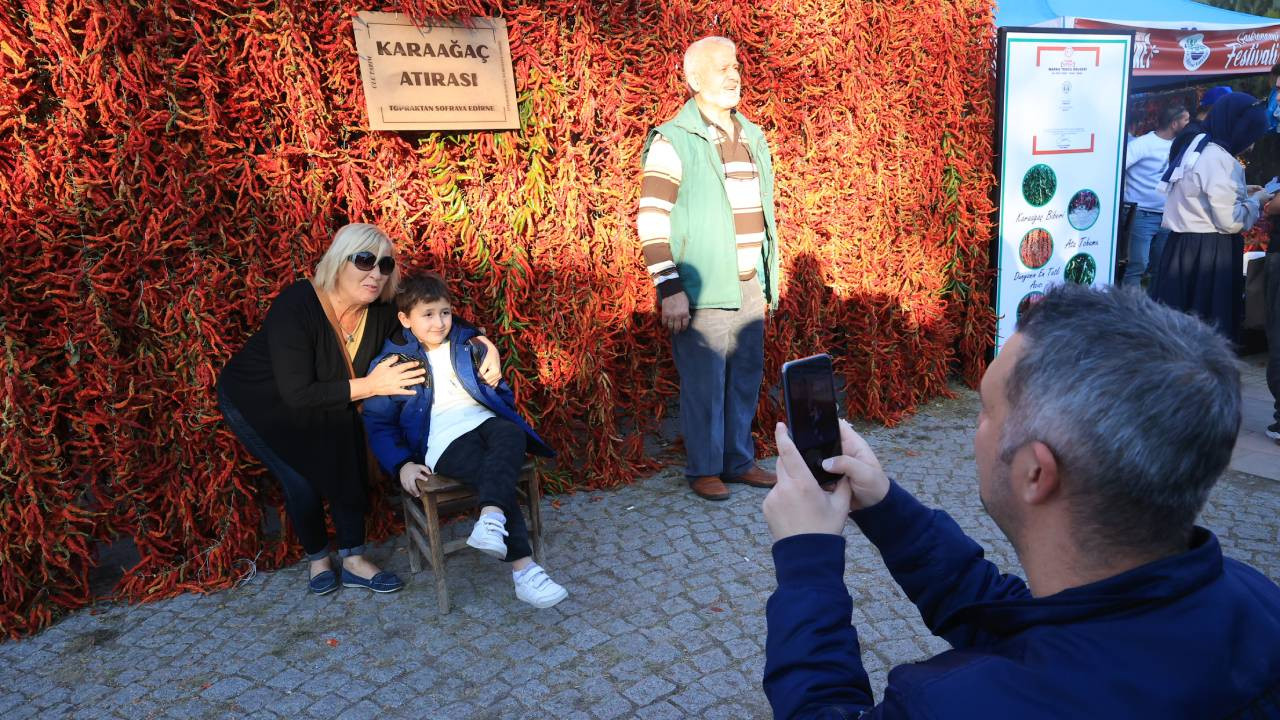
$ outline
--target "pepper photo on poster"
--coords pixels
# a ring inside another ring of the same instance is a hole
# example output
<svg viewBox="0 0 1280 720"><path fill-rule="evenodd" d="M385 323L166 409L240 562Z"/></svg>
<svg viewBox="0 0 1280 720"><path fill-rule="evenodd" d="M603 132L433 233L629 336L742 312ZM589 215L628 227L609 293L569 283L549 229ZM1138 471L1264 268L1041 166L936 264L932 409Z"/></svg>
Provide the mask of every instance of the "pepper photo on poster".
<svg viewBox="0 0 1280 720"><path fill-rule="evenodd" d="M1093 226L1100 215L1101 210L1099 198L1093 190L1083 189L1073 195L1068 204L1068 221L1075 230L1086 230Z"/></svg>
<svg viewBox="0 0 1280 720"><path fill-rule="evenodd" d="M1044 297L1044 293L1039 291L1033 291L1026 294L1019 302L1016 307L1016 320L1020 322L1022 317L1031 306L1038 302Z"/></svg>
<svg viewBox="0 0 1280 720"><path fill-rule="evenodd" d="M1056 174L1048 165L1041 163L1031 167L1024 176L1022 183L1022 190L1024 198L1029 204L1035 207L1042 207L1051 200L1056 191Z"/></svg>
<svg viewBox="0 0 1280 720"><path fill-rule="evenodd" d="M1090 285L1095 281L1097 267L1095 259L1087 253L1079 253L1072 257L1066 264L1064 271L1064 280L1083 285Z"/></svg>
<svg viewBox="0 0 1280 720"><path fill-rule="evenodd" d="M1042 228L1033 228L1024 235L1019 244L1019 256L1022 263L1029 269L1037 269L1045 265L1052 256L1054 247L1053 238L1048 231Z"/></svg>

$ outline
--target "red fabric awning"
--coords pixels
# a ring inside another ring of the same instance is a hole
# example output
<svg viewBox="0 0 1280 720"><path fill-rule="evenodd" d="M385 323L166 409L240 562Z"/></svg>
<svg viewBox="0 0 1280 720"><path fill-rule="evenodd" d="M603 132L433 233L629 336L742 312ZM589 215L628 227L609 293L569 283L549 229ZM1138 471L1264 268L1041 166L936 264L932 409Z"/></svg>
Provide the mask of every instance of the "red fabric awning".
<svg viewBox="0 0 1280 720"><path fill-rule="evenodd" d="M1244 29L1220 30L1180 30L1122 25L1075 17L1074 27L1087 29L1130 30L1135 32L1133 71L1134 76L1189 76L1253 75L1266 73L1280 61L1280 24Z"/></svg>

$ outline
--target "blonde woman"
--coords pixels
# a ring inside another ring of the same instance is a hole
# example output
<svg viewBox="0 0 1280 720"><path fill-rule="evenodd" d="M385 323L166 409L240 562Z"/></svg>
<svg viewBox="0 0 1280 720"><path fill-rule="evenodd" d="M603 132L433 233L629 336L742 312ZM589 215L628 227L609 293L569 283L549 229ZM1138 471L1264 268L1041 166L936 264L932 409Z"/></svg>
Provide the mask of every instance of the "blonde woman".
<svg viewBox="0 0 1280 720"><path fill-rule="evenodd" d="M334 591L339 584L382 592L397 592L404 584L394 573L381 570L365 556L366 489L370 466L358 402L374 396L411 395L425 373L421 366L383 362L364 373L390 333L400 326L392 303L400 275L391 241L381 230L370 224L349 224L339 229L316 267L314 277L290 284L273 301L262 326L228 362L218 381L219 404L228 425L246 447L281 482L288 516L310 562L309 590L319 596ZM341 562L340 575L331 566L323 503L328 502ZM495 347L485 339L489 349L481 374L496 381L501 371Z"/></svg>

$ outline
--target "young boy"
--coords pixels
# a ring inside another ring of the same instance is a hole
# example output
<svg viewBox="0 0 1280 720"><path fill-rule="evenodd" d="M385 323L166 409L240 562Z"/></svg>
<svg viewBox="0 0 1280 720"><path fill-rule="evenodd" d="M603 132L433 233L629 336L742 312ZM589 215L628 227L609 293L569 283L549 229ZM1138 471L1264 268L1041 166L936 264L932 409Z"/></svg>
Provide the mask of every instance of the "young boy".
<svg viewBox="0 0 1280 720"><path fill-rule="evenodd" d="M550 458L554 453L515 410L512 390L504 380L492 387L479 380L476 364L471 340L479 334L467 325L452 323L452 297L442 277L429 272L403 281L396 295L398 318L404 329L391 335L373 365L394 354L424 364L428 374L412 396L375 396L364 401L362 417L368 432L370 445L382 466L399 479L406 492L419 497L416 481L434 471L461 481L476 489L482 512L467 541L469 546L512 563L517 598L539 608L551 607L567 597L567 591L549 578L544 570L532 561L527 526L517 501L516 482L527 451Z"/></svg>

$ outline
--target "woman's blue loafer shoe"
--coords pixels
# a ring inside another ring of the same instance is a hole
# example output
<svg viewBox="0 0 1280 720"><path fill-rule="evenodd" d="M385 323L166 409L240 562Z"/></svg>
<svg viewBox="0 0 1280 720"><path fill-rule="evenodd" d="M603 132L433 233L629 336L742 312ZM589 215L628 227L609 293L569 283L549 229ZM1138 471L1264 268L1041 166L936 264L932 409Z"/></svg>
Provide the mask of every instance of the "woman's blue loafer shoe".
<svg viewBox="0 0 1280 720"><path fill-rule="evenodd" d="M338 582L337 577L332 570L326 570L319 573L310 579L308 585L311 592L316 595L324 595L334 591L338 588Z"/></svg>
<svg viewBox="0 0 1280 720"><path fill-rule="evenodd" d="M403 588L404 584L396 574L388 571L380 571L371 578L365 579L350 572L344 568L342 572L342 586L347 587L358 587L365 588L377 593L388 593L397 591Z"/></svg>

